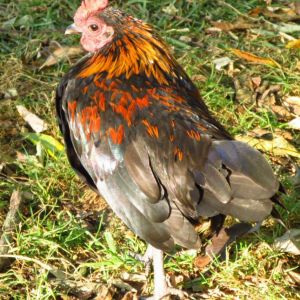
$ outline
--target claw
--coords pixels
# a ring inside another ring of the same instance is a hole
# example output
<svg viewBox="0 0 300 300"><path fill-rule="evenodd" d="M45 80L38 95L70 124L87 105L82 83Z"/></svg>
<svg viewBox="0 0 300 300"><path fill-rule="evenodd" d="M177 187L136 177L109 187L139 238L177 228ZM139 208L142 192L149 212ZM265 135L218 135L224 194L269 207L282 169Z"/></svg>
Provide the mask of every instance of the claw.
<svg viewBox="0 0 300 300"><path fill-rule="evenodd" d="M145 275L148 277L150 275L152 260L153 262L153 256L152 249L153 249L149 244L144 255L139 254L137 253L131 252L130 255L131 256L138 261L144 264L145 268Z"/></svg>
<svg viewBox="0 0 300 300"><path fill-rule="evenodd" d="M153 263L154 275L154 295L149 297L140 297L139 300L161 300L166 298L164 297L171 295L179 297L181 299L188 299L188 295L184 291L168 286L163 266L163 252L160 250L153 247L149 245L144 255L132 253L131 254L135 259L145 264L147 277L150 273L151 262Z"/></svg>

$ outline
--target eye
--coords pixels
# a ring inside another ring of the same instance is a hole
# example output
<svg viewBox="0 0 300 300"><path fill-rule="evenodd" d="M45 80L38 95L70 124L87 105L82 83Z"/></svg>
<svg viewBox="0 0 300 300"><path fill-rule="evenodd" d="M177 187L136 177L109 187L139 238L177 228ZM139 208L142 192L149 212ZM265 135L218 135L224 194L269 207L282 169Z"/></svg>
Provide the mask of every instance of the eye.
<svg viewBox="0 0 300 300"><path fill-rule="evenodd" d="M94 32L98 30L99 28L100 27L96 24L92 24L88 26L89 30Z"/></svg>

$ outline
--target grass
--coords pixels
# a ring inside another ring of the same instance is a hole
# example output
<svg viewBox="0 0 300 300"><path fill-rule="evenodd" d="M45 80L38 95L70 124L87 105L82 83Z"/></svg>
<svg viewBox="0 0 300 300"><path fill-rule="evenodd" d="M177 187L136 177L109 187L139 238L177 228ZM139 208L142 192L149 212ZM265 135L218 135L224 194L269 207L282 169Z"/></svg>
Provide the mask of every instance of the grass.
<svg viewBox="0 0 300 300"><path fill-rule="evenodd" d="M101 199L88 190L71 169L64 154L53 157L42 149L37 155L37 148L24 138L24 133L31 131L15 110L18 103L35 113L48 123L47 134L63 141L57 126L54 105L54 93L57 83L71 65L66 61L42 70L38 70L57 42L63 45L78 45L78 38L63 36L64 28L70 23L79 1L38 0L14 1L0 0L0 96L12 89L17 90L18 96L11 100L0 99L0 225L4 221L12 192L18 188L25 196L25 202L9 254L18 257L7 270L0 274L0 299L76 299L71 290L67 290L55 275L59 268L65 281L70 280L77 286L108 285L125 273L134 274L143 272L142 264L133 259L130 252L145 252L146 245L127 229L113 214ZM271 85L278 84L282 96L294 95L300 96L299 84L300 73L297 67L299 60L299 50L286 50L278 34L269 30L267 35L259 35L255 38L247 31L236 32L232 35L223 32L212 34L207 33L211 20L235 21L239 14L229 7L210 1L137 1L115 1L114 3L132 14L153 24L173 49L175 55L198 86L205 101L232 134L242 134L256 128L262 128L272 132L285 126L285 121L280 120L270 109L258 111L253 103L237 101L233 78L224 71L217 71L212 61L218 57L228 56L237 61L234 65L241 70L235 77L244 86L251 78L259 76ZM298 299L299 291L288 275L289 271L300 272L297 257L272 248L273 241L284 233L284 229L269 218L259 233L250 235L230 246L227 259L222 262L215 261L203 271L193 265L194 255L190 253L179 253L173 256L166 256L165 265L170 278L182 278L180 284L198 300L201 294L211 299ZM290 179L292 175L291 161L268 156L289 193L284 200L289 212L282 212L285 220L294 228L298 225L300 212L299 197ZM236 48L274 59L282 65L282 69L243 63L227 52L227 48ZM263 0L233 1L228 2L245 15L252 9L265 4ZM299 146L299 131L290 131L295 147ZM152 275L142 289L146 294L152 291ZM177 9L176 16L168 14L165 9L172 3ZM288 1L274 1L274 5L287 6ZM122 289L118 289L114 299L121 299ZM250 92L245 88L245 94Z"/></svg>

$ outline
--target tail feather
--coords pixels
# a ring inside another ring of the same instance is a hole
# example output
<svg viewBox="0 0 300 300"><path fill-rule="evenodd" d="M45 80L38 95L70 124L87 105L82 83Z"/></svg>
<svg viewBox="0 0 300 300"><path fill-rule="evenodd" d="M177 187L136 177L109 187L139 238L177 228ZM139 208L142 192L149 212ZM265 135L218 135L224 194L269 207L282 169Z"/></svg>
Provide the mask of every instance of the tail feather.
<svg viewBox="0 0 300 300"><path fill-rule="evenodd" d="M209 153L207 162L202 172L202 176L195 174L196 183L200 185L204 190L203 197L197 208L200 215L212 217L220 213L233 216L243 221L248 221L259 222L271 214L275 200L274 195L278 192L279 184L270 166L261 153L244 143L236 141L226 141L214 141ZM197 181L197 178L202 179Z"/></svg>

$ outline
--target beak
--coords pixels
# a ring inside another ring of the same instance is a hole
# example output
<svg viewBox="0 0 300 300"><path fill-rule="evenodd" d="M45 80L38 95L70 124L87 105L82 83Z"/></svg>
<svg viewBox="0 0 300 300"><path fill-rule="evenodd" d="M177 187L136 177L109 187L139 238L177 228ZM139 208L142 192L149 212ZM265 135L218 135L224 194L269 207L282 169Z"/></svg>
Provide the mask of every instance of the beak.
<svg viewBox="0 0 300 300"><path fill-rule="evenodd" d="M79 28L74 24L76 23L74 23L70 25L66 28L65 33L65 35L72 34L79 34L80 32Z"/></svg>

